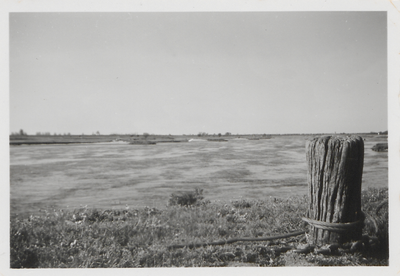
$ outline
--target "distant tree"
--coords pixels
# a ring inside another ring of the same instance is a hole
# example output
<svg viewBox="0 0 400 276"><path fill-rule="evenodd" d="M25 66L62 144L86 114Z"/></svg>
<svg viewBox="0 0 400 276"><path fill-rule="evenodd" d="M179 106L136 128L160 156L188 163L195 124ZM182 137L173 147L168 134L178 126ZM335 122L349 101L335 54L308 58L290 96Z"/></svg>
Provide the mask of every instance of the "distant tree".
<svg viewBox="0 0 400 276"><path fill-rule="evenodd" d="M26 135L26 133L22 130L24 129L20 129L19 134L20 135Z"/></svg>
<svg viewBox="0 0 400 276"><path fill-rule="evenodd" d="M221 133L218 133L218 136L221 137Z"/></svg>
<svg viewBox="0 0 400 276"><path fill-rule="evenodd" d="M96 135L100 135L100 132L98 131L97 130Z"/></svg>
<svg viewBox="0 0 400 276"><path fill-rule="evenodd" d="M148 138L149 134L150 133L145 132L144 134L143 132L143 136L146 140Z"/></svg>
<svg viewBox="0 0 400 276"><path fill-rule="evenodd" d="M232 134L230 132L226 132L225 135L226 136L230 136Z"/></svg>

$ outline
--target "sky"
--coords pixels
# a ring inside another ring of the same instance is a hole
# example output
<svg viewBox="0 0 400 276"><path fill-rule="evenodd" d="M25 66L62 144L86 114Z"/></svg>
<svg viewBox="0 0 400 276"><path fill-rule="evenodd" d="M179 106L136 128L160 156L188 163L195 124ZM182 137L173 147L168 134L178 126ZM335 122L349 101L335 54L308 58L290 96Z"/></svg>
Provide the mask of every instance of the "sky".
<svg viewBox="0 0 400 276"><path fill-rule="evenodd" d="M144 133L161 134L234 133L246 134L311 133L351 133L387 130L387 12L160 12L112 13L9 13L10 81L9 108L10 112L10 132L17 132L22 129L29 134L40 132L82 134Z"/></svg>

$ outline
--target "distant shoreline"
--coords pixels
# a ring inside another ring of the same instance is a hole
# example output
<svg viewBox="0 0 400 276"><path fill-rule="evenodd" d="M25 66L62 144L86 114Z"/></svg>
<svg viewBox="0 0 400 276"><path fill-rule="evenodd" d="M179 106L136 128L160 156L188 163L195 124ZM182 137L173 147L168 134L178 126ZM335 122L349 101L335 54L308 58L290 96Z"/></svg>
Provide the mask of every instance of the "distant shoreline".
<svg viewBox="0 0 400 276"><path fill-rule="evenodd" d="M49 135L45 136L39 135L10 135L9 140L9 146L30 145L54 145L58 144L62 145L73 144L103 143L116 142L125 142L135 144L145 144L145 141L159 143L166 143L187 142L191 139L203 139L206 141L219 141L226 140L228 141L234 139L241 138L249 140L260 140L274 138L296 136L313 137L327 135L333 136L340 135L354 135L361 136L365 138L371 137L378 138L387 139L388 135L379 135L376 133L354 133L344 134L346 133L335 134L329 133L331 134L253 134L217 135L149 135L119 135L115 134L107 135Z"/></svg>

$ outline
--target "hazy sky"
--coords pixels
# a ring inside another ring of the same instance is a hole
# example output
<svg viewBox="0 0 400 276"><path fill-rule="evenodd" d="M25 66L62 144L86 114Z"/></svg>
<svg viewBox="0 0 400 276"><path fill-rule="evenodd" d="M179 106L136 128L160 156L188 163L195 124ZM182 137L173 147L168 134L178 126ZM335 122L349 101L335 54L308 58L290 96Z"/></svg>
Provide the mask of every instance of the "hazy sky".
<svg viewBox="0 0 400 276"><path fill-rule="evenodd" d="M200 132L217 133L301 133L382 131L387 129L387 45L386 12L247 12L145 13L10 13L10 132L22 129L30 134L38 132L89 134L98 131L103 134L116 133L196 134Z"/></svg>

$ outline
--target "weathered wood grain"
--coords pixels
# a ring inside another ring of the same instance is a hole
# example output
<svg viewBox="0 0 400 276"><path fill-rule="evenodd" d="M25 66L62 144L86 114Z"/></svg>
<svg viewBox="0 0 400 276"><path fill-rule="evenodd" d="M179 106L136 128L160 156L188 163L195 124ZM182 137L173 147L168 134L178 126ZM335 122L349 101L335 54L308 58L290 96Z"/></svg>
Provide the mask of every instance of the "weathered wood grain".
<svg viewBox="0 0 400 276"><path fill-rule="evenodd" d="M308 175L309 201L308 218L319 221L333 223L343 223L354 222L362 219L361 206L361 188L364 154L364 145L362 137L348 136L323 136L308 141L306 145L306 154L308 166ZM314 244L335 243L341 243L356 239L361 238L361 226L346 232L338 232L317 228L311 225L309 242Z"/></svg>

